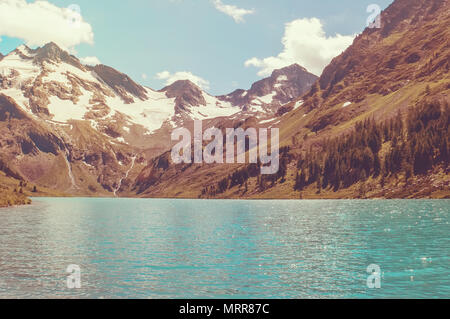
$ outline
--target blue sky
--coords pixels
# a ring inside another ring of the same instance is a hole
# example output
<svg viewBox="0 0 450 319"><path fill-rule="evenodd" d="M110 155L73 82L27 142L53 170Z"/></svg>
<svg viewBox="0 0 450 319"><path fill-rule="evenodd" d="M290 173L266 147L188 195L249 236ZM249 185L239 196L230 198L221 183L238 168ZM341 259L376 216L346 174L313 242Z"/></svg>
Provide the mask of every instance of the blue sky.
<svg viewBox="0 0 450 319"><path fill-rule="evenodd" d="M93 41L80 40L70 48L79 57L95 56L104 64L109 65L129 75L138 82L159 90L178 72L189 72L204 80L203 85L213 94L226 94L237 88L247 89L255 81L263 77L276 65L297 59L302 60L306 53L296 52L289 58L277 56L284 51L315 51L315 42L304 46L300 43L293 43L289 49L280 42L287 33L286 40L297 37L309 43L308 33L309 26L318 21L327 37L334 37L338 34L349 37L362 31L370 14L366 12L367 6L375 1L356 0L321 0L317 1L303 0L212 0L132 0L128 1L110 0L77 0L76 4L80 7L83 20L93 33ZM33 21L29 24L37 23L31 36L27 30L13 32L10 25L2 26L0 21L0 50L4 55L25 41L18 36L39 38L40 21ZM51 4L60 8L67 8L74 0L49 0ZM243 21L237 21L229 14L239 9L251 11L241 17ZM393 0L375 0L381 9L385 9ZM315 62L310 56L310 69L320 70L322 66L313 67ZM343 43L348 43L350 38L338 38ZM67 38L76 37L69 32L65 32ZM225 8L225 5L232 5L237 8ZM291 23L288 33L286 23ZM317 18L317 20L301 20L306 19ZM7 0L20 2L25 0ZM269 57L276 59L262 60ZM55 27L55 33L60 28ZM246 62L254 58L252 62Z"/></svg>

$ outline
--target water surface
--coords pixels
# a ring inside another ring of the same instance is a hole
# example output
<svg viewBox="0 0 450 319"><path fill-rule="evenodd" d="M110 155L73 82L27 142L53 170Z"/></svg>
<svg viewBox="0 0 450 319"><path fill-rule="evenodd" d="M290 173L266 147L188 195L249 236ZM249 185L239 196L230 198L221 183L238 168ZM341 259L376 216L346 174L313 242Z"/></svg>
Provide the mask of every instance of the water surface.
<svg viewBox="0 0 450 319"><path fill-rule="evenodd" d="M32 206L0 209L0 298L12 297L29 298L181 298L450 298L450 200L417 200L365 201L353 200L331 201L224 201L190 200L124 199L42 199L35 199ZM71 264L80 265L82 289L68 289L66 267ZM381 269L381 289L367 288L367 267L376 263Z"/></svg>

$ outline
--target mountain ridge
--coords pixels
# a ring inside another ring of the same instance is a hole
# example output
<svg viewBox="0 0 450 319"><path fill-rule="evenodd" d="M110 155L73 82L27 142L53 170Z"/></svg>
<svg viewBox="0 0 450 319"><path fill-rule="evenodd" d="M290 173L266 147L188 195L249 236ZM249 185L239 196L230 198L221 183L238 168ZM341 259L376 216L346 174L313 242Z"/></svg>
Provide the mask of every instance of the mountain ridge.
<svg viewBox="0 0 450 319"><path fill-rule="evenodd" d="M274 70L270 76L253 83L249 90L238 89L227 95L221 96L218 98L240 106L245 110L249 110L253 107L255 108L259 107L272 114L274 114L283 106L297 97L305 93L316 81L318 77L309 72L298 64L295 63L291 65L280 69Z"/></svg>

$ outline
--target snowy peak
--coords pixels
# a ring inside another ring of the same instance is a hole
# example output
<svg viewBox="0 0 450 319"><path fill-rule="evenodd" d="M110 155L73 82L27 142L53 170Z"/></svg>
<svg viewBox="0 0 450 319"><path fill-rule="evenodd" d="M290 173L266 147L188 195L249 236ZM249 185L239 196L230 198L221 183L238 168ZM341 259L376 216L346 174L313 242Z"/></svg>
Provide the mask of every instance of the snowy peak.
<svg viewBox="0 0 450 319"><path fill-rule="evenodd" d="M127 103L133 103L134 101L133 97L138 98L143 101L147 99L146 90L141 86L133 81L129 76L114 69L108 66L104 65L96 65L93 69L100 79L104 82L110 87Z"/></svg>
<svg viewBox="0 0 450 319"><path fill-rule="evenodd" d="M166 97L175 101L175 122L179 124L186 120L198 120L209 119L219 117L230 116L241 111L239 107L235 106L228 102L224 102L217 98L208 94L195 84L188 80L179 80L166 87L158 92L166 94Z"/></svg>
<svg viewBox="0 0 450 319"><path fill-rule="evenodd" d="M287 103L298 97L307 91L314 83L319 78L310 73L304 68L297 64L292 65L281 69L274 70L271 76L253 84L249 92L250 97L251 96L263 97L276 91L276 102Z"/></svg>
<svg viewBox="0 0 450 319"><path fill-rule="evenodd" d="M132 131L138 131L147 136L170 127L184 126L187 121L212 119L233 116L241 117L250 116L261 116L266 117L275 116L278 110L286 103L298 97L312 85L316 78L299 65L295 65L274 71L271 77L256 82L250 90L238 90L225 97L211 96L189 80L179 80L156 92L135 82L127 75L105 65L87 66L82 64L78 58L63 50L54 43L49 43L34 50L22 45L0 60L0 92L11 98L30 116L55 125L66 125L74 120L81 121L88 121L93 129L114 139L127 142L136 138Z"/></svg>
<svg viewBox="0 0 450 319"><path fill-rule="evenodd" d="M57 45L55 43L51 42L36 50L36 56L37 60L48 60L58 62L62 60L64 56L69 54L64 51Z"/></svg>
<svg viewBox="0 0 450 319"><path fill-rule="evenodd" d="M287 67L273 71L271 76L254 83L250 90L237 90L226 96L219 97L223 100L231 102L232 104L240 106L244 111L253 111L271 114L275 114L279 108L297 98L307 92L313 84L317 81L318 77L310 73L304 68L297 64L294 64Z"/></svg>
<svg viewBox="0 0 450 319"><path fill-rule="evenodd" d="M166 96L169 98L175 98L176 106L176 112L177 114L187 110L191 107L202 106L206 106L207 103L204 96L204 92L197 86L189 80L179 80L168 86L162 89L161 92L165 92Z"/></svg>
<svg viewBox="0 0 450 319"><path fill-rule="evenodd" d="M27 53L34 53L33 63L41 65L45 62L52 64L57 64L63 62L71 65L83 71L85 71L84 67L81 63L78 58L61 49L57 44L52 42L45 45L41 48L33 50L26 48Z"/></svg>
<svg viewBox="0 0 450 319"><path fill-rule="evenodd" d="M178 97L188 94L194 96L199 96L202 94L202 90L196 85L192 82L188 80L179 80L167 86L160 91L162 92L166 92L166 94L169 98Z"/></svg>
<svg viewBox="0 0 450 319"><path fill-rule="evenodd" d="M318 78L318 77L310 73L303 67L297 64L293 64L284 68L273 71L269 79L269 82L273 83L274 87L284 87L293 86L300 89L306 86L311 86Z"/></svg>
<svg viewBox="0 0 450 319"><path fill-rule="evenodd" d="M169 95L173 95L169 97L175 97L179 95L189 91L199 93L197 92L201 92L201 89L199 87L189 80L179 80L165 87L160 91L165 92Z"/></svg>
<svg viewBox="0 0 450 319"><path fill-rule="evenodd" d="M303 67L296 63L295 63L291 65L283 68L274 70L272 73L271 77L277 77L280 75L290 75L295 76L304 73L309 73L306 68Z"/></svg>
<svg viewBox="0 0 450 319"><path fill-rule="evenodd" d="M135 82L127 75L105 65L89 66L82 65L78 59L63 50L52 42L43 47L33 50L25 46L19 47L0 60L0 92L14 100L20 108L34 119L62 127L73 121L88 121L93 129L114 139L132 143L136 136L133 131L141 132L146 138L155 132L168 126L174 127L183 126L185 121L196 119L209 119L232 115L240 111L240 108L219 100L203 91L190 81L178 81L160 91L155 91L144 87Z"/></svg>

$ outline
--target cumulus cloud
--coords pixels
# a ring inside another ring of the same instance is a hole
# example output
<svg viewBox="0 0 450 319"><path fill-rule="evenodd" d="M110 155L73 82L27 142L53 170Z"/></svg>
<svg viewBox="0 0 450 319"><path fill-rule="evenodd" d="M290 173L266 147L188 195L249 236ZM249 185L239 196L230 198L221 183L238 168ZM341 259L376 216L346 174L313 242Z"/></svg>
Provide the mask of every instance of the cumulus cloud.
<svg viewBox="0 0 450 319"><path fill-rule="evenodd" d="M282 41L284 48L282 52L278 55L261 59L255 57L250 59L245 62L245 66L249 67L252 66L259 68L258 75L263 76L270 75L272 71L292 64L297 63L304 67L310 72L320 76L323 70L331 61L335 57L342 53L347 47L351 45L355 35L344 35L336 34L335 36L327 37L323 28L322 22L316 18L306 18L294 20L285 25L285 32Z"/></svg>
<svg viewBox="0 0 450 319"><path fill-rule="evenodd" d="M201 88L205 90L208 90L210 85L209 81L206 80L189 72L181 72L171 73L168 71L162 71L164 72L157 73L156 76L157 79L165 81L165 85L169 85L179 80L189 80Z"/></svg>
<svg viewBox="0 0 450 319"><path fill-rule="evenodd" d="M28 2L25 0L0 0L0 36L5 36L23 39L28 46L40 46L53 41L63 48L69 50L81 43L93 44L94 40L94 36L91 25L83 20L79 6L73 5L67 8L62 8L45 1Z"/></svg>
<svg viewBox="0 0 450 319"><path fill-rule="evenodd" d="M80 60L83 64L93 66L100 64L101 64L100 60L97 57L93 56L90 56L82 58Z"/></svg>
<svg viewBox="0 0 450 319"><path fill-rule="evenodd" d="M245 15L253 14L256 11L236 7L236 6L232 5L228 5L224 4L221 0L213 0L213 3L216 9L225 14L233 18L236 23L240 23L245 21L244 18Z"/></svg>

